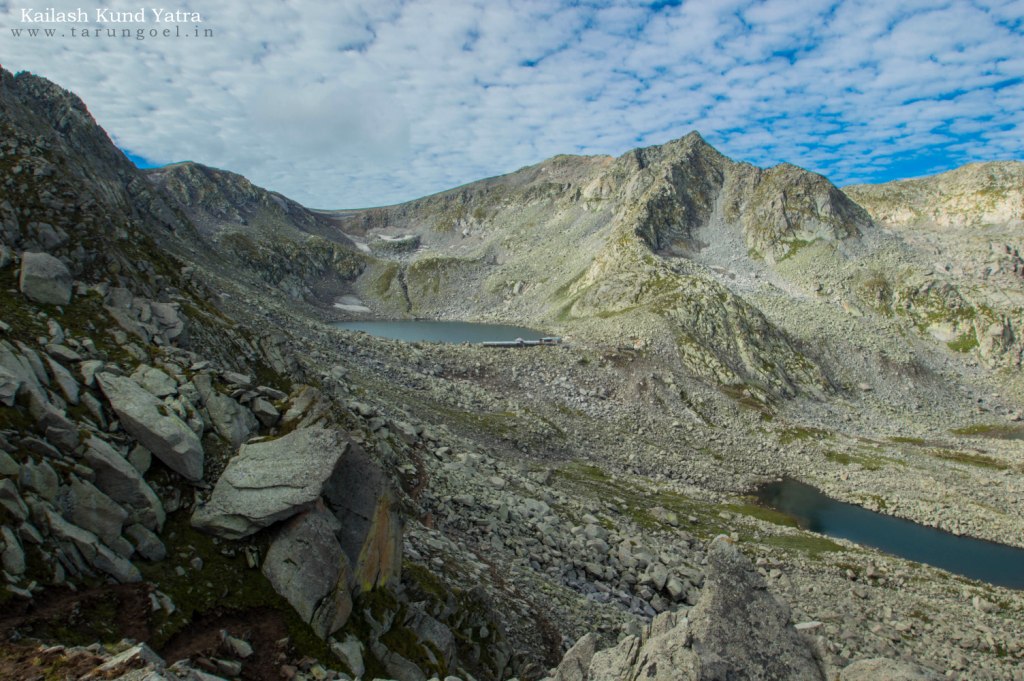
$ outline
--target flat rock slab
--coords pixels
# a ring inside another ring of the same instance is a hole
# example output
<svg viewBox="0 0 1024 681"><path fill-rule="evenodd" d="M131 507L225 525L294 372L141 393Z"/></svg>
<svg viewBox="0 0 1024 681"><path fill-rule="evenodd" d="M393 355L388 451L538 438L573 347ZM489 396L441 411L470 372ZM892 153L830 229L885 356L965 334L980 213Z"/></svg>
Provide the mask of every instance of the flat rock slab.
<svg viewBox="0 0 1024 681"><path fill-rule="evenodd" d="M320 497L325 486L338 472L349 442L337 431L316 428L295 431L278 439L245 444L230 462L217 482L210 500L193 514L192 523L194 527L228 539L239 539L310 508Z"/></svg>
<svg viewBox="0 0 1024 681"><path fill-rule="evenodd" d="M159 400L131 379L108 373L100 373L95 376L104 394L127 432L169 467L191 481L200 481L203 475L204 454L201 442L191 429Z"/></svg>

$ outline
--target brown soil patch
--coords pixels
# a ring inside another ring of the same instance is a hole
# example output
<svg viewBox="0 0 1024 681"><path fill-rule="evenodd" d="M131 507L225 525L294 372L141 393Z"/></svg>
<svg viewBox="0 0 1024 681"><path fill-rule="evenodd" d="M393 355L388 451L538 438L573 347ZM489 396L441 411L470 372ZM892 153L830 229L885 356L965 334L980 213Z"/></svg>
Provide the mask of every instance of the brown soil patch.
<svg viewBox="0 0 1024 681"><path fill-rule="evenodd" d="M181 659L217 658L234 659L221 643L221 630L225 630L233 636L248 641L254 650L253 655L242 661L241 680L261 681L278 678L281 664L277 656L283 652L277 645L278 641L287 638L288 632L284 617L281 613L269 608L261 608L243 612L230 612L209 613L195 617L187 628L170 639L159 652L169 664Z"/></svg>
<svg viewBox="0 0 1024 681"><path fill-rule="evenodd" d="M28 637L44 641L53 641L68 645L87 645L98 641L113 642L126 638L140 641L149 638L150 586L141 584L96 587L76 592L66 589L49 589L32 600L12 599L5 603L0 615L0 641Z"/></svg>

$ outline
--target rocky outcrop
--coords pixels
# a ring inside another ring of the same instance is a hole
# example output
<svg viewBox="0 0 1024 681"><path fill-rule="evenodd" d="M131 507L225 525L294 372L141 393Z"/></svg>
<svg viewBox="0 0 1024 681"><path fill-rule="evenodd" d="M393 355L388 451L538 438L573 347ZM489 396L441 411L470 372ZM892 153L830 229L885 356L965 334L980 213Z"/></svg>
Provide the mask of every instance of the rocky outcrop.
<svg viewBox="0 0 1024 681"><path fill-rule="evenodd" d="M1006 162L972 163L950 171L927 177L896 181L875 185L854 185L843 188L843 192L869 211L874 219L889 225L902 227L919 223L930 223L941 228L959 229L995 224L1018 224L1024 220L1024 163L1011 161Z"/></svg>
<svg viewBox="0 0 1024 681"><path fill-rule="evenodd" d="M347 475L341 462L349 444L339 432L319 427L295 431L278 439L249 443L241 447L237 456L232 459L217 482L210 500L194 512L192 519L193 526L225 538L238 539L311 508L335 479Z"/></svg>
<svg viewBox="0 0 1024 681"><path fill-rule="evenodd" d="M627 636L614 648L595 652L594 639L585 637L566 656L551 678L555 681L613 681L625 679L649 679L664 681L710 681L724 679L771 681L824 681L825 676L808 640L791 626L789 608L770 595L762 577L729 539L718 536L708 549L709 570L702 595L688 618L669 612L656 618L643 637Z"/></svg>
<svg viewBox="0 0 1024 681"><path fill-rule="evenodd" d="M236 448L246 441L257 429L257 419L251 410L243 406L229 396L222 394L212 387L212 378L207 374L201 374L193 377L193 382L202 400L214 430L223 438Z"/></svg>
<svg viewBox="0 0 1024 681"><path fill-rule="evenodd" d="M731 541L719 536L711 543L708 553L708 574L700 600L690 614L689 634L693 641L693 648L699 651L703 678L727 678L742 674L753 679L790 679L794 681L819 679L823 676L808 640L792 627L790 608L769 594L764 580L751 563Z"/></svg>
<svg viewBox="0 0 1024 681"><path fill-rule="evenodd" d="M239 539L286 520L274 533L262 570L277 591L286 599L323 639L344 625L352 608L352 593L361 593L394 583L400 574L402 538L401 526L390 484L378 465L359 447L347 441L337 430L307 427L277 439L245 444L221 475L209 500L195 511L191 522L195 527L228 539Z"/></svg>
<svg viewBox="0 0 1024 681"><path fill-rule="evenodd" d="M203 478L204 454L201 442L193 431L161 402L131 379L104 372L97 374L96 378L103 392L127 432L135 438L171 469L191 481L197 481Z"/></svg>
<svg viewBox="0 0 1024 681"><path fill-rule="evenodd" d="M72 293L72 277L66 265L58 259L47 253L31 252L26 251L22 256L19 285L22 293L34 302L57 305L66 305L70 302Z"/></svg>
<svg viewBox="0 0 1024 681"><path fill-rule="evenodd" d="M317 635L325 639L345 624L352 610L352 600L349 591L349 563L336 537L341 530L341 523L322 506L298 515L285 522L274 537L261 570L277 592L287 600L305 622L309 623Z"/></svg>

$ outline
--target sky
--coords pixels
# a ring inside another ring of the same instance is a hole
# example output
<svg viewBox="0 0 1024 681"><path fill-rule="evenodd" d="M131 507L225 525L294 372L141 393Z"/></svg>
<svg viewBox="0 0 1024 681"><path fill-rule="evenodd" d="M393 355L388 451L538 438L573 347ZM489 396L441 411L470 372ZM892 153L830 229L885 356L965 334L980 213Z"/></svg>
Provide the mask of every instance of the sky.
<svg viewBox="0 0 1024 681"><path fill-rule="evenodd" d="M823 174L839 185L884 181L939 172L973 161L1024 159L1024 0L861 0L842 2L819 0L602 0L176 0L159 3L168 9L200 14L157 21L148 5L100 0L0 0L0 61L6 69L40 74L77 93L117 145L143 167L190 160L241 173L255 183L317 208L351 208L396 203L530 165L557 154L621 154L635 147L663 143L696 130L725 155L765 167L786 161ZM21 10L84 10L87 23L26 24ZM114 23L110 10L137 12L143 7L145 23ZM80 35L100 27L131 31L132 38ZM169 29L173 35L136 39L134 32ZM26 35L25 28L55 28L53 37Z"/></svg>

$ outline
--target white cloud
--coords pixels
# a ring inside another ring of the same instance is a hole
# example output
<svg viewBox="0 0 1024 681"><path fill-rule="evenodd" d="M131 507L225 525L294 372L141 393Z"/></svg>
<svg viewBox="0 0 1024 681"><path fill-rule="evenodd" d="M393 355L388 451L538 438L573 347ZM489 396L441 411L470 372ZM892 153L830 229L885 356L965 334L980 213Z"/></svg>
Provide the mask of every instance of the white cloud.
<svg viewBox="0 0 1024 681"><path fill-rule="evenodd" d="M316 207L364 206L405 200L526 165L557 153L621 153L634 146L661 143L695 128L726 154L760 164L789 161L826 174L839 183L883 177L919 157L951 167L967 161L1024 156L1024 61L1021 57L1023 2L947 0L812 2L804 0L694 0L652 11L645 3L621 0L589 4L538 0L249 0L188 0L176 6L201 13L214 38L132 40L12 37L24 0L5 0L0 6L8 69L36 71L81 95L97 119L122 147L157 162L190 159L240 172L256 182ZM80 0L47 3L59 8L93 8Z"/></svg>

